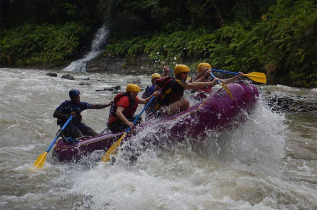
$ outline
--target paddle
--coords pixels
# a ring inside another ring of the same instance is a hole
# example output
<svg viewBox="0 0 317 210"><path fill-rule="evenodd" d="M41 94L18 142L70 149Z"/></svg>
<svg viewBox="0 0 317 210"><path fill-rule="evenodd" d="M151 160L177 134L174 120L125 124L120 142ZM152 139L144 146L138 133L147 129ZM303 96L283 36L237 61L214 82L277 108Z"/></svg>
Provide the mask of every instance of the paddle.
<svg viewBox="0 0 317 210"><path fill-rule="evenodd" d="M225 90L229 95L229 97L233 100L234 99L230 90L227 85L223 83L218 80L217 82L221 85L224 90L225 88ZM212 77L215 78L216 78L213 73L209 72Z"/></svg>
<svg viewBox="0 0 317 210"><path fill-rule="evenodd" d="M131 129L129 126L123 135L122 135L120 139L119 139L110 147L102 158L101 161L106 162L110 161L110 157L115 151L117 147L119 147L120 144L122 140L123 140L125 136ZM145 110L150 104L154 99L156 97L152 97L150 101L148 102L140 113L135 119L133 122L134 125L138 119L142 114Z"/></svg>
<svg viewBox="0 0 317 210"><path fill-rule="evenodd" d="M69 124L73 117L73 115L71 115L68 119L66 123L63 126L58 132L56 136L53 140L52 142L46 151L47 152L45 152L38 156L38 157L35 162L33 166L35 170L36 169L41 169L43 166L45 162L46 157L48 153L55 143L56 141L64 130L68 124Z"/></svg>
<svg viewBox="0 0 317 210"><path fill-rule="evenodd" d="M252 73L244 74L242 75L245 76L254 81L261 83L265 83L267 82L266 75L264 73L258 72L250 72ZM239 75L239 73L235 72L220 70L216 69L212 69L212 71L226 73L232 74Z"/></svg>

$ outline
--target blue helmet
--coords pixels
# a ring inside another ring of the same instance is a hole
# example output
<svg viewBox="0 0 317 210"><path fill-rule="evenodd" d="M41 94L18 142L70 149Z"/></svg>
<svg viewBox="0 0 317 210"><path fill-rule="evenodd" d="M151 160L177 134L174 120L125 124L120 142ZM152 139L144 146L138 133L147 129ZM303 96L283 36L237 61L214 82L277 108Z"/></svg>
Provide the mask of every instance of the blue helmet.
<svg viewBox="0 0 317 210"><path fill-rule="evenodd" d="M71 89L69 92L69 97L72 98L80 95L80 94L79 90L75 89Z"/></svg>

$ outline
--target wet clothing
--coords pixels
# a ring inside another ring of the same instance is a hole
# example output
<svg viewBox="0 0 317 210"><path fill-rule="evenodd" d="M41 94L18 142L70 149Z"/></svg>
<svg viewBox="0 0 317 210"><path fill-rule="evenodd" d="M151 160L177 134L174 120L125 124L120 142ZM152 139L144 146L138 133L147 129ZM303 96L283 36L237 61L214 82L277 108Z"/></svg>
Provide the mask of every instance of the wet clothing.
<svg viewBox="0 0 317 210"><path fill-rule="evenodd" d="M201 100L206 98L210 95L212 91L212 87L210 86L202 89L196 90L191 91L194 93L194 98L197 100Z"/></svg>
<svg viewBox="0 0 317 210"><path fill-rule="evenodd" d="M68 125L63 132L64 136L69 137L78 138L84 136L95 136L96 134L96 133L92 128L88 126L83 123L81 123L77 125L71 124Z"/></svg>
<svg viewBox="0 0 317 210"><path fill-rule="evenodd" d="M146 116L148 116L155 111L155 109L157 105L157 100L154 99L148 106L145 110L146 114ZM148 86L147 87L145 91L142 96L143 99L145 99L149 97L156 91L155 89L155 85L150 86L152 87Z"/></svg>
<svg viewBox="0 0 317 210"><path fill-rule="evenodd" d="M120 93L115 97L114 102L110 109L109 117L108 122L108 127L112 132L116 132L124 130L124 129L128 127L128 126L123 123L116 115L116 111L118 106L120 106L124 108L123 112L122 113L126 119L130 120L128 121L134 121L130 119L132 119L135 113L138 106L138 105L139 98L137 96L135 101L129 97L127 93ZM125 128L122 128L124 127L119 125L125 125ZM120 127L115 127L118 126Z"/></svg>
<svg viewBox="0 0 317 210"><path fill-rule="evenodd" d="M186 83L187 85L186 81L182 81L178 79L173 79L171 78L168 80L163 84L157 81L157 83L161 88L161 93L158 98L158 103L159 107L158 108L162 106L167 106L179 100L183 97L185 89Z"/></svg>
<svg viewBox="0 0 317 210"><path fill-rule="evenodd" d="M69 136L76 138L83 136L83 135L92 136L96 135L96 133L93 129L81 122L82 119L81 112L87 109L91 109L93 105L85 102L81 102L77 104L73 103L72 101L66 100L56 108L56 111L58 111L63 114L69 114L74 111L76 114L74 117L65 129L64 131L64 135ZM57 117L57 125L61 125L59 126L61 127L65 124L68 119L67 117Z"/></svg>
<svg viewBox="0 0 317 210"><path fill-rule="evenodd" d="M120 120L114 122L110 124L108 124L108 126L109 130L114 133L116 132L120 132L125 130L129 127L127 125ZM135 124L140 124L140 123L142 119L143 118L139 117ZM136 116L133 117L128 119L131 123L132 122L135 120Z"/></svg>
<svg viewBox="0 0 317 210"><path fill-rule="evenodd" d="M81 121L82 117L80 113L85 110L87 109L91 109L93 105L85 102L81 102L78 104L73 103L72 101L66 100L55 109L63 114L69 114L74 111L76 114L76 116L72 119L73 120L69 123L77 125L81 123ZM57 123L57 125L64 125L68 119L69 118L64 117L62 118L58 118Z"/></svg>

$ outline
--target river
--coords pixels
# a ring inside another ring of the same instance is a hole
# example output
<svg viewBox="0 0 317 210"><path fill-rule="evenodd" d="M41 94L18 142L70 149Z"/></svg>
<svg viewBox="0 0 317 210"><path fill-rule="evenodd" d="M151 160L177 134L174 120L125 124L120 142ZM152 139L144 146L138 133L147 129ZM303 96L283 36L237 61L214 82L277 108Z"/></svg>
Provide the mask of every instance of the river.
<svg viewBox="0 0 317 210"><path fill-rule="evenodd" d="M317 209L317 112L296 112L290 113L272 112L263 96L264 94L293 95L309 98L317 98L317 89L304 89L281 86L258 86L261 97L255 108L248 116L247 121L236 128L217 135L213 135L202 145L195 148L180 146L158 150L150 149L144 152L134 164L121 160L113 164L96 162L103 154L99 151L77 163L57 163L52 161L51 151L48 155L43 169L36 173L28 172L38 156L47 149L59 129L52 115L56 107L68 97L68 91L72 88L78 88L81 92L81 100L93 103L108 103L116 95L109 91L95 91L117 85L125 87L128 80L135 79L140 80L142 90L150 83L149 78L144 76L130 76L99 74L91 74L83 72L74 72L75 80L63 80L60 73L55 77L46 76L47 70L13 69L0 68L0 93L1 97L0 112L0 209L169 209ZM99 132L105 128L109 109L100 110L87 110L82 113L85 122ZM138 112L144 107L139 105Z"/></svg>

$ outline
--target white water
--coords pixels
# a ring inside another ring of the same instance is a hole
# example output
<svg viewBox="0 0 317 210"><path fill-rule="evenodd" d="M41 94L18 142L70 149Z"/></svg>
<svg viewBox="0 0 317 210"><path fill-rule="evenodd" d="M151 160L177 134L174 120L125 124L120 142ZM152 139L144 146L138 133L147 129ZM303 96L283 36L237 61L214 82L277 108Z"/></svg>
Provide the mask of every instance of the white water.
<svg viewBox="0 0 317 210"><path fill-rule="evenodd" d="M102 26L97 32L92 42L91 49L91 51L87 54L83 58L72 62L70 65L63 69L63 71L81 72L85 72L86 70L86 62L91 60L101 54L104 50L103 50L105 43L109 36L109 30L105 27L107 26Z"/></svg>
<svg viewBox="0 0 317 210"><path fill-rule="evenodd" d="M0 94L1 98L0 111L0 209L7 209L209 209L316 209L317 197L316 185L317 181L316 147L317 143L315 137L317 124L316 117L307 115L303 118L297 114L291 115L272 113L262 99L249 116L247 121L236 128L222 133L211 133L209 138L197 145L180 145L170 148L150 148L141 154L137 162L133 164L126 160L126 151L119 152L116 164L94 162L94 158L100 158L104 153L99 151L77 163L53 163L49 152L43 169L37 173L30 173L29 170L38 156L46 150L57 132L56 120L51 116L55 108L64 100L68 98L68 89L77 88L81 91L81 100L93 103L103 103L111 101L115 95L110 92L96 92L95 90L120 84L124 88L131 76L79 73L74 73L76 80L63 80L45 76L48 71L41 71L22 69L0 69ZM104 130L108 114L108 107L104 110L88 110L83 112L83 121L98 131ZM138 76L141 81L141 89L150 84L149 78ZM268 86L259 89L273 91L282 91L281 87ZM80 79L89 77L91 85L79 85ZM316 96L317 92L301 89L301 94ZM144 131L138 135L149 135L152 131ZM293 95L294 89L290 88ZM138 141L137 136L134 141Z"/></svg>

